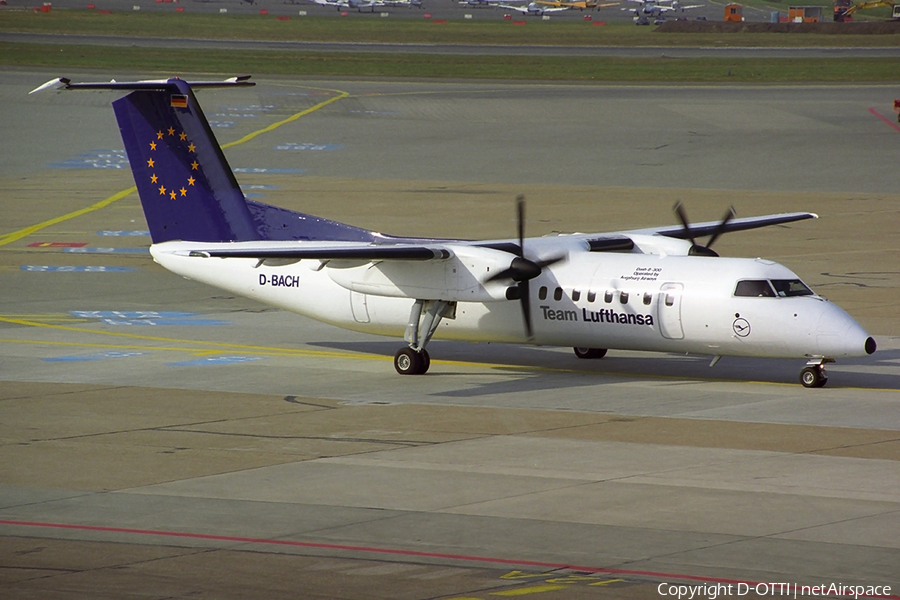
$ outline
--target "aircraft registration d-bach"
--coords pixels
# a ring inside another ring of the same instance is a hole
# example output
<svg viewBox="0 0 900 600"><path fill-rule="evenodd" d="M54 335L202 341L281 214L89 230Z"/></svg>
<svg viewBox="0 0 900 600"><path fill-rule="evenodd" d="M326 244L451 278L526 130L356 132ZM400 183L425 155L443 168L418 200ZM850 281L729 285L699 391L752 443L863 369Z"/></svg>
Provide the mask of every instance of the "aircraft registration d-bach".
<svg viewBox="0 0 900 600"><path fill-rule="evenodd" d="M610 349L706 354L715 362L723 356L807 359L799 378L804 387L822 387L828 380L823 366L837 358L872 355L877 343L846 312L813 292L788 268L765 259L721 258L709 247L721 234L814 218L816 214L799 212L735 219L732 210L721 221L690 225L681 206L676 206L681 225L606 233L524 238L524 201L518 200L518 238L486 241L396 237L245 199L194 94L196 88L252 86L248 76L189 83L177 78L156 81L85 83L56 79L36 89L97 89L129 92L112 103L151 234L153 259L165 268L185 277L350 330L405 338L407 345L398 351L393 362L398 374L425 374L431 362L426 348L432 337L475 342L499 342L574 347L577 358L601 358ZM706 246L696 240L710 235Z"/></svg>

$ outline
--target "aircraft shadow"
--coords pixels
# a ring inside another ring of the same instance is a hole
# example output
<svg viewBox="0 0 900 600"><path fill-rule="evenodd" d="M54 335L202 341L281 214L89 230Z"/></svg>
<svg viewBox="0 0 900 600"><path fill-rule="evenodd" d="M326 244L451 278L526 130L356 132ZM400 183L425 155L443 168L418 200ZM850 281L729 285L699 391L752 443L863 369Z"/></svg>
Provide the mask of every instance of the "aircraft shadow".
<svg viewBox="0 0 900 600"><path fill-rule="evenodd" d="M711 356L658 353L618 352L613 350L601 360L579 360L570 349L499 344L452 342L435 340L428 347L433 361L452 361L480 363L492 369L529 376L529 389L547 389L595 385L597 380L587 381L578 376L591 375L607 377L617 382L637 378L718 381L751 381L773 383L799 384L799 374L806 362L802 359L767 359L724 357L710 369ZM886 350L869 357L841 359L825 368L829 373L828 388L843 387L879 390L900 390L900 350ZM392 357L403 344L396 341L362 341L358 342L318 342L309 345L333 349ZM490 392L482 390L483 394L521 390L520 382L495 382ZM433 369L427 376L447 376L455 373L443 370L438 374ZM468 395L474 390L464 390Z"/></svg>

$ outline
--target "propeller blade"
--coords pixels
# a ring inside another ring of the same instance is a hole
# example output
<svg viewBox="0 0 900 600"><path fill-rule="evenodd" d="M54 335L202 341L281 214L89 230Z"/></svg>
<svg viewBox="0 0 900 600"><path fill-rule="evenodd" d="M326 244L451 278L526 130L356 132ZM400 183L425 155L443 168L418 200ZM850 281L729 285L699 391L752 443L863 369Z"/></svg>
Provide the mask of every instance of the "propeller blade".
<svg viewBox="0 0 900 600"><path fill-rule="evenodd" d="M691 241L692 245L696 245L695 239L691 230L683 204L678 200L674 206L674 210L679 218L685 231L688 238Z"/></svg>
<svg viewBox="0 0 900 600"><path fill-rule="evenodd" d="M725 232L725 228L727 224L731 219L735 217L736 212L733 206L731 206L725 215L716 230L710 238L706 245L707 248L710 248L717 239Z"/></svg>
<svg viewBox="0 0 900 600"><path fill-rule="evenodd" d="M533 334L532 319L530 307L530 288L528 279L520 282L518 286L520 291L520 301L523 313L525 330L527 339L530 341L534 338Z"/></svg>
<svg viewBox="0 0 900 600"><path fill-rule="evenodd" d="M519 257L524 258L524 246L525 224L525 200L524 195L519 194L516 199L517 215L519 250Z"/></svg>
<svg viewBox="0 0 900 600"><path fill-rule="evenodd" d="M533 264L535 264L542 269L546 267L551 266L560 262L567 260L568 255L564 254L537 261Z"/></svg>
<svg viewBox="0 0 900 600"><path fill-rule="evenodd" d="M506 298L511 301L518 300L521 306L526 337L529 342L534 340L532 318L530 304L530 288L529 281L539 276L544 268L566 259L566 254L536 261L525 258L524 244L525 234L525 202L524 195L518 195L516 201L518 245L517 254L511 261L509 267L487 278L485 283L501 280L511 280L517 284L506 289Z"/></svg>

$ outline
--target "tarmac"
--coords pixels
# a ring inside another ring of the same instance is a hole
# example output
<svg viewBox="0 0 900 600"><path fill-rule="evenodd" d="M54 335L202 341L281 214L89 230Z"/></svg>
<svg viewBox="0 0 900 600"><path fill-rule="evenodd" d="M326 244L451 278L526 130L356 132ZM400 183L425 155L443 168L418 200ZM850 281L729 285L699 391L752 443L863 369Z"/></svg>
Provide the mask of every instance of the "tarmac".
<svg viewBox="0 0 900 600"><path fill-rule="evenodd" d="M534 85L504 83L262 80L252 90L206 90L198 97L246 193L263 201L390 233L480 238L514 236L514 197L527 195L529 236L561 231L604 231L673 223L673 202L682 200L694 222L717 219L733 203L741 216L796 210L818 212L817 220L724 236L715 248L728 256L761 256L782 262L856 318L879 341L876 355L831 364L828 387L810 391L796 381L803 361L724 359L710 369L710 357L611 351L602 361L579 361L569 349L432 342L432 368L425 377L398 377L390 361L401 341L343 331L181 279L152 263L141 212L106 93L26 94L58 73L19 70L0 73L4 112L0 150L0 593L5 598L294 598L329 599L653 598L677 593L673 585L720 586L719 597L794 595L778 584L892 586L887 596L900 598L900 340L897 192L891 160L899 139L890 86L758 87ZM72 73L72 80L125 79L136 74Z"/></svg>

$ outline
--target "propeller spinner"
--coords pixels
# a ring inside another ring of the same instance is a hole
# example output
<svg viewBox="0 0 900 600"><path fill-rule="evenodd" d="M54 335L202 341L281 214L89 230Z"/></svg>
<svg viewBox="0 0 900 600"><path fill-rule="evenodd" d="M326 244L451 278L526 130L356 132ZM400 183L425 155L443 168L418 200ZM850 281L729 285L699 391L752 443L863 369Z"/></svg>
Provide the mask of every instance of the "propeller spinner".
<svg viewBox="0 0 900 600"><path fill-rule="evenodd" d="M565 259L563 255L537 261L530 260L524 256L525 218L525 202L523 194L516 197L518 239L517 256L512 260L509 267L497 273L485 280L485 283L501 280L511 280L517 284L507 289L507 299L512 300L519 300L522 309L526 334L530 341L533 337L533 330L530 303L530 290L529 281L539 276L545 267L555 264Z"/></svg>

